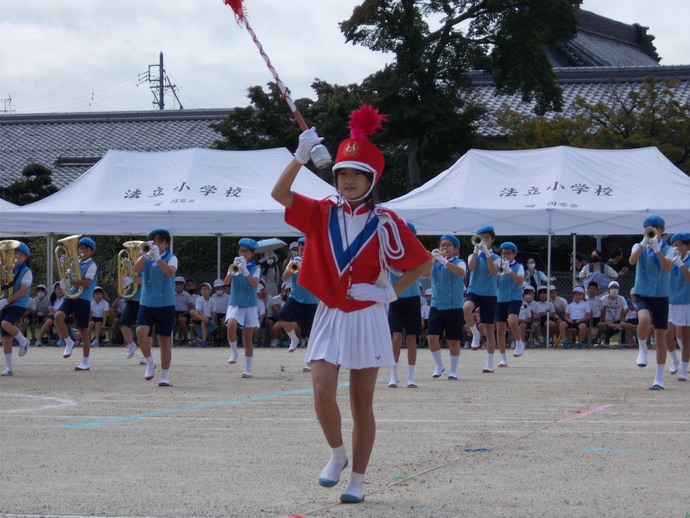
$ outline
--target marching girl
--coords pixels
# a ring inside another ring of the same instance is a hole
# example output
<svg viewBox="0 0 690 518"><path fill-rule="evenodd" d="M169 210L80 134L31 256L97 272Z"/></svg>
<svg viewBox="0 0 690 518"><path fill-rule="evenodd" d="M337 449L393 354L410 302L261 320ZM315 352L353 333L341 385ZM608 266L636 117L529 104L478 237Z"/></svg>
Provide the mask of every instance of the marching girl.
<svg viewBox="0 0 690 518"><path fill-rule="evenodd" d="M0 299L0 318L3 349L6 365L6 369L0 373L3 376L10 376L14 375L12 361L12 340L16 339L19 344L19 356L24 356L28 349L29 339L24 336L15 324L19 321L26 310L30 296L30 289L33 279L32 270L26 265L26 261L30 255L30 249L25 243L21 242L13 251L14 265L12 269L12 283L13 293L7 297ZM3 285L3 289L8 288Z"/></svg>
<svg viewBox="0 0 690 518"><path fill-rule="evenodd" d="M369 106L364 105L350 116L351 137L340 144L333 169L339 199L314 200L292 191L291 187L302 165L308 161L310 150L322 140L313 128L302 133L295 156L280 176L272 191L272 197L286 207L285 221L305 233L309 242L301 266L300 283L319 299L305 359L311 365L315 410L327 442L331 448L331 457L319 476L319 484L330 488L338 483L342 471L349 463L342 435L340 410L336 400L338 377L341 366L350 370L350 407L353 419L352 442L352 471L347 487L340 497L341 502L356 503L364 501L364 476L373 447L376 427L373 409L373 396L379 367L394 365L392 346L385 305L391 302L430 267L429 255L404 222L395 213L377 206L372 192L382 173L384 162L382 152L365 138L380 129L385 117ZM403 273L392 286L386 278L386 270L393 268Z"/></svg>
<svg viewBox="0 0 690 518"><path fill-rule="evenodd" d="M669 243L676 249L674 256L674 263L671 273L671 287L669 299L669 321L675 329L677 341L681 349L681 357L679 381L688 381L688 367L690 359L690 233L685 232L673 234ZM670 371L672 375L677 373L679 364L672 335L668 337L669 352L672 358L672 365Z"/></svg>

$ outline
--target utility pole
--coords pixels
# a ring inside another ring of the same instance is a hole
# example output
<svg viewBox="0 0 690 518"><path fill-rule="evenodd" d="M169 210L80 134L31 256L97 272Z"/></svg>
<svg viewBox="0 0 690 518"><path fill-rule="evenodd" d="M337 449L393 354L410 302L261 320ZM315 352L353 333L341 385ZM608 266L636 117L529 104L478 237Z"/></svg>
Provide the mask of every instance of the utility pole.
<svg viewBox="0 0 690 518"><path fill-rule="evenodd" d="M177 89L176 85L172 84L165 71L164 62L164 56L162 50L159 55L159 63L156 65L149 65L147 72L139 74L139 78L138 85L144 82L148 82L154 98L153 104L159 110L165 109L165 93L166 89L171 90L175 100L179 104L179 109L184 109L177 94ZM152 73L152 69L158 69L158 74Z"/></svg>

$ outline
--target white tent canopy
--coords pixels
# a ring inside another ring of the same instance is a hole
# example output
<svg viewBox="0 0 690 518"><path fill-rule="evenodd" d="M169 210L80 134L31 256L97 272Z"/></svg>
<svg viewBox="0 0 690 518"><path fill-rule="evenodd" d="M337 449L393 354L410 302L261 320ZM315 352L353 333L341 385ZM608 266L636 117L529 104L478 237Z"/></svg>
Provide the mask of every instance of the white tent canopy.
<svg viewBox="0 0 690 518"><path fill-rule="evenodd" d="M255 236L296 235L296 230L284 222L284 207L271 198L270 193L277 178L293 156L286 148L251 151L226 151L195 148L175 151L154 152L110 151L96 164L71 184L49 197L24 207L3 211L0 220L0 235L11 236L47 234L145 234L153 228L162 227L169 229L173 235L248 235ZM297 176L293 190L314 198L323 198L335 193L334 188L304 167Z"/></svg>
<svg viewBox="0 0 690 518"><path fill-rule="evenodd" d="M1 198L0 199L0 212L3 211L15 208L19 207L18 206Z"/></svg>
<svg viewBox="0 0 690 518"><path fill-rule="evenodd" d="M593 150L561 146L534 150L502 151L470 150L451 167L415 190L385 204L415 226L419 234L436 235L447 233L472 234L481 226L491 223L500 235L590 234L595 235L642 234L642 220L650 213L657 213L665 219L667 232L690 231L690 179L654 147L628 150Z"/></svg>

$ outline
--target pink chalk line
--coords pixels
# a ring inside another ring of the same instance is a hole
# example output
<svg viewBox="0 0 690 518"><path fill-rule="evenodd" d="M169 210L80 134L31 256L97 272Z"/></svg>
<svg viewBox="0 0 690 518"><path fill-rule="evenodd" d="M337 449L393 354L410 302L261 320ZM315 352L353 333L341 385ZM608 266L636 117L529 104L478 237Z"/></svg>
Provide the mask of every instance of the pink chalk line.
<svg viewBox="0 0 690 518"><path fill-rule="evenodd" d="M597 413L601 412L613 406L607 404L587 411L583 413L568 417L561 420L566 422L571 421L578 419Z"/></svg>

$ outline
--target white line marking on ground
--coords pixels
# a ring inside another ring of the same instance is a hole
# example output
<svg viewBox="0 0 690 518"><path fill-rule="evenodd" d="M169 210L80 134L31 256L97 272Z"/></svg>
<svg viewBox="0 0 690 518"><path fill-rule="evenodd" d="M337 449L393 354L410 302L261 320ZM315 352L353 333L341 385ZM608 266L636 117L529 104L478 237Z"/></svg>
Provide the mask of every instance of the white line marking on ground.
<svg viewBox="0 0 690 518"><path fill-rule="evenodd" d="M27 412L31 412L41 410L45 410L63 407L77 406L77 404L74 400L51 397L19 394L3 394L2 398L9 398L13 397L18 398L39 399L55 402L54 404L45 404L39 407L24 408L4 410L0 410L0 414L7 414Z"/></svg>

